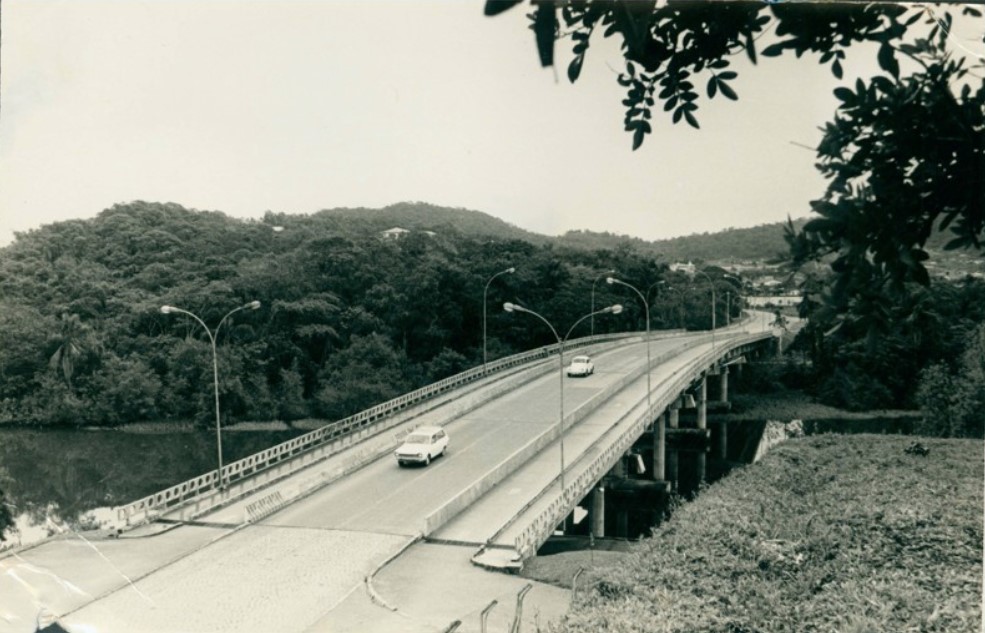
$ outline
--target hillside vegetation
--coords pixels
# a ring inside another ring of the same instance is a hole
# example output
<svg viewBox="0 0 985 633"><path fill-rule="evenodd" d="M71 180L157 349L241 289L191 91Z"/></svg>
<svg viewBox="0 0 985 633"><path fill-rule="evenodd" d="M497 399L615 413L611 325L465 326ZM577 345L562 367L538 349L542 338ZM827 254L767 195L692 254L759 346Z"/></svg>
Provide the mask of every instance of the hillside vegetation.
<svg viewBox="0 0 985 633"><path fill-rule="evenodd" d="M982 612L983 464L980 440L925 440L926 457L905 452L912 439L895 436L823 435L787 441L756 465L732 473L683 507L619 562L588 573L572 612L548 630L559 632L606 631L683 633L839 631L843 632L902 631L969 633L980 631ZM554 577L540 576L536 560L527 575L569 586L574 565L559 575L559 564L542 566L553 571ZM581 564L587 562L586 553L579 553Z"/></svg>
<svg viewBox="0 0 985 633"><path fill-rule="evenodd" d="M625 289L598 282L607 269L647 293L652 328L709 329L710 277L716 278L715 317L719 324L739 315L742 283L708 262L701 264L709 279L668 271L671 260L699 261L702 254L714 252L719 263L747 258L763 245L760 261L780 248L783 232L780 224L654 244L580 232L576 241L538 236L481 213L410 202L378 210L334 209L308 215L268 214L260 221L245 221L170 204L137 202L111 207L92 219L56 223L19 236L0 252L0 423L101 425L160 420L208 422L213 408L209 334L187 314L160 312L165 304L193 313L211 329L223 323L217 339L221 408L225 421L319 418L337 419L483 362L483 307L486 311L486 351L490 360L555 341L548 327L502 311L502 302L513 301L543 314L560 332L590 311L593 286L597 308L619 302L627 309L617 317L595 319L597 332L646 329L643 303ZM980 432L975 412L985 397L985 371L975 364L985 337L974 334L985 317L985 284L976 280L919 289L892 309L877 337L848 323L834 338L814 328L794 346L813 360L810 370L794 365L789 386L806 388L825 402L847 409L927 406L949 435ZM257 300L261 309L239 311L223 322L224 314ZM384 232L397 226L407 231L395 240ZM939 395L958 392L970 395L944 402ZM921 371L932 366L933 372L921 383ZM572 336L589 333L587 323Z"/></svg>
<svg viewBox="0 0 985 633"><path fill-rule="evenodd" d="M653 283L666 271L640 253L575 250L503 237L522 233L486 215L419 205L370 213L326 211L309 216L270 214L260 222L235 220L217 212L196 212L174 204L136 203L114 206L90 220L57 223L22 235L0 254L0 421L34 424L110 425L142 420L197 420L207 424L212 414L211 351L207 333L193 318L181 313L161 314L162 304L188 310L214 329L231 310L257 300L261 309L240 311L225 321L217 337L221 407L225 421L316 418L335 420L482 362L484 289L491 276L513 266L517 272L500 276L487 290L487 351L490 359L555 342L549 328L501 310L505 300L534 308L562 329L590 311L589 289L600 271L616 267L627 280L642 285ZM596 319L596 332L635 330L646 326L642 303L603 284L596 291L598 306L624 302L627 309L619 317ZM690 328L708 327L707 295L696 291L682 307ZM678 312L665 302L651 315L657 328ZM380 231L395 225L415 228L399 239L385 239ZM472 220L443 227L427 223L436 218L449 223L464 214ZM589 334L587 324L572 336Z"/></svg>

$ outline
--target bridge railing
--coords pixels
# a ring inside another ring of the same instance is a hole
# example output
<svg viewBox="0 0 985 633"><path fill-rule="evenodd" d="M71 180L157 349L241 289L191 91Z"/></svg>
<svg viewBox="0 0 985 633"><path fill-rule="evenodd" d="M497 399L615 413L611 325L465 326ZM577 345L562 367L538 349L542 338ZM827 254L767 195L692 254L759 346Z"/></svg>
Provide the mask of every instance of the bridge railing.
<svg viewBox="0 0 985 633"><path fill-rule="evenodd" d="M245 478L303 452L340 438L368 430L374 422L406 408L466 384L514 367L546 358L558 352L558 344L553 344L503 358L449 377L370 408L338 421L331 422L315 430L226 465L222 469L223 483L227 485ZM218 471L213 471L180 483L117 508L117 517L128 525L132 517L166 510L190 500L203 493L215 490L218 486ZM639 336L639 331L591 336L572 340L565 344L565 350Z"/></svg>
<svg viewBox="0 0 985 633"><path fill-rule="evenodd" d="M429 536L466 507L511 474L514 470L533 457L560 436L560 427L568 429L592 413L597 403L603 402L614 396L646 373L646 366L640 367L619 379L594 395L584 404L578 407L575 411L566 413L562 423L551 425L539 435L520 447L506 459L490 468L484 475L428 515L423 522L422 532L425 537ZM685 343L673 351L653 357L650 363L651 368L657 366L685 350L701 344L702 340L693 340ZM545 493L541 492L535 499L530 501L521 511L526 510ZM495 539L501 532L498 532L491 540Z"/></svg>
<svg viewBox="0 0 985 633"><path fill-rule="evenodd" d="M633 444L650 422L667 408L694 379L694 370L707 365L756 343L765 338L770 338L771 334L750 334L738 339L733 339L702 355L677 372L681 375L671 383L670 387L613 442L597 456L581 474L565 487L561 494L544 509L514 540L514 547L522 560L530 558L579 501L587 495L596 482L601 479ZM554 486L555 478L549 485Z"/></svg>

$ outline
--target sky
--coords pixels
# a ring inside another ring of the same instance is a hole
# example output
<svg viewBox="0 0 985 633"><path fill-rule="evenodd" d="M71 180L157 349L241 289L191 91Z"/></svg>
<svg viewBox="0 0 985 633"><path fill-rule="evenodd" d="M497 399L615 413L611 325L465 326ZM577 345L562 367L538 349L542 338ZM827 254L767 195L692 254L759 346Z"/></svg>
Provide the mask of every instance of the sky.
<svg viewBox="0 0 985 633"><path fill-rule="evenodd" d="M569 230L607 231L652 240L805 217L825 188L812 151L836 105L830 71L812 59L778 58L751 69L742 54L736 58L738 102L702 99L699 132L656 111L654 132L637 152L623 128L622 88L615 81L621 62L614 40L595 40L579 82L570 84L564 71L571 56L566 42L558 46L559 67L541 69L523 5L496 17L483 16L483 0L403 1L163 0L3 0L0 51L0 247L19 233L61 220L91 218L112 205L137 200L177 203L189 208L221 211L236 218L259 218L269 211L297 214L338 207L381 207L406 200L482 211L528 230L555 236ZM849 50L847 72L872 75L873 56Z"/></svg>

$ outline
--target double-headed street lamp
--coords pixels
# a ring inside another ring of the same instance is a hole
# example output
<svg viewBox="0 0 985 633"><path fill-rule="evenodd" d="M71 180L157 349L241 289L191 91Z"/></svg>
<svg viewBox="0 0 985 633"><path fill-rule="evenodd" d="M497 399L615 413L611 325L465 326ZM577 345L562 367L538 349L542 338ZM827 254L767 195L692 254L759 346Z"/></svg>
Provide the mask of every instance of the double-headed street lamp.
<svg viewBox="0 0 985 633"><path fill-rule="evenodd" d="M220 419L218 374L217 365L216 337L224 321L233 314L244 309L255 310L262 304L258 301L251 301L232 310L222 317L214 332L197 316L191 312L174 306L164 305L159 309L163 314L180 313L190 316L204 328L210 339L212 352L215 406L215 415L217 442L218 463L217 478L219 490L224 487L222 476L223 460Z"/></svg>
<svg viewBox="0 0 985 633"><path fill-rule="evenodd" d="M598 274L593 281L591 291L591 331L591 335L594 336L594 325L595 303L595 286L599 279L608 275L616 273L615 269L611 269Z"/></svg>
<svg viewBox="0 0 985 633"><path fill-rule="evenodd" d="M504 274L511 274L515 272L515 267L511 267L493 275L486 283L485 285L483 297L483 376L486 372L487 354L486 336L487 328L487 309L486 305L487 299L487 292L492 281L497 277Z"/></svg>
<svg viewBox="0 0 985 633"><path fill-rule="evenodd" d="M554 327L545 317L534 311L506 301L503 305L504 310L508 312L519 312L531 314L545 323L551 330L558 342L559 372L560 385L559 412L560 470L560 480L561 494L564 495L565 485L564 430L564 345L573 330L583 321L597 314L618 314L622 312L623 306L616 304L593 312L578 319L571 327L562 340L557 331Z"/></svg>
<svg viewBox="0 0 985 633"><path fill-rule="evenodd" d="M647 362L646 367L647 389L647 415L649 415L651 404L651 366L650 343L650 324L649 305L645 296L635 287L628 283L612 277L608 277L606 281L609 285L616 284L621 285L629 288L636 292L643 302L646 315L646 342Z"/></svg>

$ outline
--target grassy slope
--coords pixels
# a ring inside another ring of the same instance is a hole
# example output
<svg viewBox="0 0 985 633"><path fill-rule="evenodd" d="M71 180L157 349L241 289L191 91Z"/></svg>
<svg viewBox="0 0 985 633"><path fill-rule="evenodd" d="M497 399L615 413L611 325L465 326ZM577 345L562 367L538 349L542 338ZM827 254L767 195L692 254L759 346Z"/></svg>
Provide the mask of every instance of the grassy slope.
<svg viewBox="0 0 985 633"><path fill-rule="evenodd" d="M582 577L575 609L551 630L568 631L793 632L810 631L868 632L873 631L971 632L980 630L982 590L983 445L981 441L920 439L931 451L925 458L904 453L913 437L860 435L825 435L787 441L755 466L743 468L706 490L697 500L682 507L649 538L642 541L616 565L613 559ZM533 560L525 574L569 585L574 569L587 563L587 552L567 554L569 566Z"/></svg>

